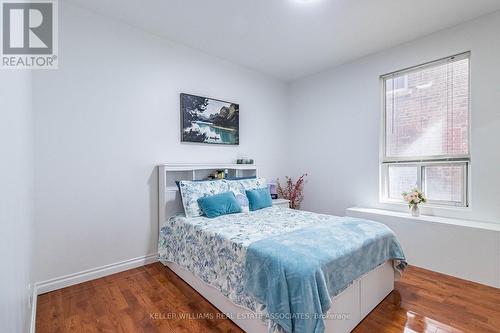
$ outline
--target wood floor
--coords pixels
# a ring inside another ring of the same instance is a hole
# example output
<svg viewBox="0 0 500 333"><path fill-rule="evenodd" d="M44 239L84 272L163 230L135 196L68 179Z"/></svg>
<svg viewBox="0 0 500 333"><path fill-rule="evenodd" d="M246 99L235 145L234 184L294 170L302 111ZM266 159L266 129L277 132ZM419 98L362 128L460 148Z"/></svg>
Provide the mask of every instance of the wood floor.
<svg viewBox="0 0 500 333"><path fill-rule="evenodd" d="M36 326L36 333L81 332L177 332L181 333L214 332L243 332L229 320L222 317L215 308L167 268L158 263L153 264L38 296ZM465 332L476 332L481 333L500 332L500 290L465 281L414 267L409 267L401 281L396 283L396 289L358 325L354 332L359 333L400 332L452 333Z"/></svg>

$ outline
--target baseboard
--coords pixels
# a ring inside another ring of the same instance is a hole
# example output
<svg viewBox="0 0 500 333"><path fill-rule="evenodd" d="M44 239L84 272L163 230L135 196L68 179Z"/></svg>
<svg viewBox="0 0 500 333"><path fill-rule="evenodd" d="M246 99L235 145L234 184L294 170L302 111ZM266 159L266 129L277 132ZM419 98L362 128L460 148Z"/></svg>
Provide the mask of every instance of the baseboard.
<svg viewBox="0 0 500 333"><path fill-rule="evenodd" d="M151 254L149 255L143 256L95 268L71 274L40 282L35 283L34 290L38 295L63 288L102 277L152 263L157 261L157 254Z"/></svg>
<svg viewBox="0 0 500 333"><path fill-rule="evenodd" d="M31 313L30 328L29 332L31 333L35 333L36 325L36 316L37 302L37 298L38 294L37 287L36 285L33 285L33 289L31 299Z"/></svg>

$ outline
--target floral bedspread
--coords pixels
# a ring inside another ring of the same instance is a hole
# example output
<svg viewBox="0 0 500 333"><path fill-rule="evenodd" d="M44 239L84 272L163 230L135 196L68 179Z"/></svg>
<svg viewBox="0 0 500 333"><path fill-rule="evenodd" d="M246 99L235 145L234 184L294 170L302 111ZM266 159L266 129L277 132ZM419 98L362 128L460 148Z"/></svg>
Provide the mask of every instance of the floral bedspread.
<svg viewBox="0 0 500 333"><path fill-rule="evenodd" d="M226 215L211 219L204 217L187 218L182 215L172 217L160 228L159 243L159 259L163 264L174 262L219 290L234 303L245 307L257 313L262 313L262 306L244 292L245 259L248 246L256 241L280 234L293 231L325 221L338 221L339 217L283 208L271 207L256 211L245 213Z"/></svg>

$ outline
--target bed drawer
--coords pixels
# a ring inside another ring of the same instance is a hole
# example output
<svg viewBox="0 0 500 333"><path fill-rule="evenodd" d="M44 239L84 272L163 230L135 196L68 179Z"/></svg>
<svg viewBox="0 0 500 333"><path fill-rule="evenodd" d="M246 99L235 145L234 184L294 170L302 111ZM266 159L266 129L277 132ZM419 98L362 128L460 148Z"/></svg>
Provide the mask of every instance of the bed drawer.
<svg viewBox="0 0 500 333"><path fill-rule="evenodd" d="M350 286L341 293L332 299L332 305L330 309L327 313L326 328L325 333L344 333L351 332L361 319L359 314L360 304L360 280L355 280Z"/></svg>
<svg viewBox="0 0 500 333"><path fill-rule="evenodd" d="M392 261L388 261L360 279L360 291L362 296L360 305L361 313L361 318L363 318L377 306L394 288L394 278L393 280L394 271L392 267Z"/></svg>

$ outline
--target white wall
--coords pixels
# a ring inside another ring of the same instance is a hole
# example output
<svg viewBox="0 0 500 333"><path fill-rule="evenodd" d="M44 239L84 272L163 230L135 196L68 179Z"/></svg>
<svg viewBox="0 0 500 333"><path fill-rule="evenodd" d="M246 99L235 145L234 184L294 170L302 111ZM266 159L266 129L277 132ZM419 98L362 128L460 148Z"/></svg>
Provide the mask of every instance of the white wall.
<svg viewBox="0 0 500 333"><path fill-rule="evenodd" d="M495 287L500 289L500 225L498 224L453 219L450 224L450 219L438 217L413 217L406 212L388 212L384 210L356 208L350 208L345 212L348 216L378 221L386 225L395 232L403 248L407 261L412 265L449 275Z"/></svg>
<svg viewBox="0 0 500 333"><path fill-rule="evenodd" d="M159 163L178 162L231 162L242 155L256 159L261 175L271 178L291 173L309 172L304 209L343 215L346 208L356 206L388 208L378 203L378 172L380 112L379 75L468 50L472 53L472 208L465 211L449 210L435 213L472 219L500 222L500 149L495 149L500 138L500 95L498 91L500 47L495 36L500 28L500 13L435 34L292 83L289 87L269 77L204 54L63 2L60 6L59 69L54 71L37 71L33 78L33 100L35 119L35 188L36 254L35 281L41 281L156 252L157 232L157 178L154 166ZM179 137L179 95L182 91L240 102L240 147L227 147L181 144Z"/></svg>
<svg viewBox="0 0 500 333"><path fill-rule="evenodd" d="M500 150L497 145L500 140L500 65L500 44L497 39L500 28L500 12L467 23L361 59L303 79L290 85L291 126L296 134L291 145L295 153L289 155L293 175L306 171L310 174L305 190L303 209L343 215L346 208L354 206L380 208L389 207L378 203L379 183L379 145L381 114L381 103L379 75L471 50L471 96L472 136L471 140L472 168L471 208L464 210L436 210L423 212L468 219L500 222ZM407 210L406 205L389 208Z"/></svg>
<svg viewBox="0 0 500 333"><path fill-rule="evenodd" d="M9 71L5 70L0 73L0 192L0 224L1 228L0 251L2 255L2 263L0 271L0 332L7 332L18 333L27 332L30 318L29 298L32 294L28 287L32 280L33 208L33 126L31 96L31 74L26 71Z"/></svg>
<svg viewBox="0 0 500 333"><path fill-rule="evenodd" d="M37 242L36 280L40 281L153 253L157 242L157 177L154 167L158 163L193 162L234 162L239 155L255 158L261 175L269 178L279 176L285 165L285 138L281 133L285 128L287 86L268 77L168 41L71 5L60 3L59 70L37 72L34 77L33 99L35 107L35 202ZM240 102L240 147L180 144L179 95L181 91Z"/></svg>

